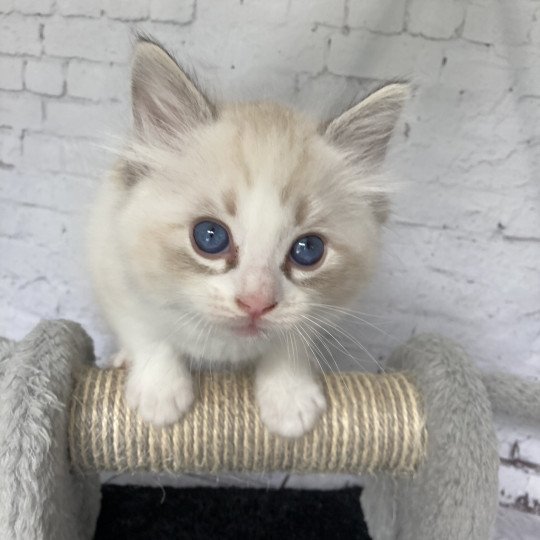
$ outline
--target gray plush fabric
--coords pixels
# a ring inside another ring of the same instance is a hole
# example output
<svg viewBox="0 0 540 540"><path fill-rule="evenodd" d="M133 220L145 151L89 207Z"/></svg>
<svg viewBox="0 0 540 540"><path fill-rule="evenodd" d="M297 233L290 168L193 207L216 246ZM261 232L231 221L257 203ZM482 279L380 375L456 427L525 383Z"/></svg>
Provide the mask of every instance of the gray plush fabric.
<svg viewBox="0 0 540 540"><path fill-rule="evenodd" d="M91 341L79 325L70 321L41 322L25 339L18 343L0 340L0 539L29 540L37 539L56 540L92 539L99 510L100 488L97 476L77 477L70 473L67 451L67 405L71 392L74 371L83 361L90 362L93 358Z"/></svg>
<svg viewBox="0 0 540 540"><path fill-rule="evenodd" d="M0 336L0 378L3 377L5 367L5 363L8 358L12 355L14 347L15 347L15 343Z"/></svg>
<svg viewBox="0 0 540 540"><path fill-rule="evenodd" d="M487 390L489 398L495 413L499 413L529 421L539 422L540 417L540 383L536 381L524 379L518 376L504 373L495 373L491 374L485 373L482 376L482 380Z"/></svg>
<svg viewBox="0 0 540 540"><path fill-rule="evenodd" d="M387 475L380 475L367 480L361 500L369 530L374 540L488 540L491 536L497 510L499 460L488 395L479 374L462 349L446 339L425 334L412 339L394 353L387 366L391 369L408 371L412 374L423 397L427 414L428 444L427 459L412 477L392 478Z"/></svg>

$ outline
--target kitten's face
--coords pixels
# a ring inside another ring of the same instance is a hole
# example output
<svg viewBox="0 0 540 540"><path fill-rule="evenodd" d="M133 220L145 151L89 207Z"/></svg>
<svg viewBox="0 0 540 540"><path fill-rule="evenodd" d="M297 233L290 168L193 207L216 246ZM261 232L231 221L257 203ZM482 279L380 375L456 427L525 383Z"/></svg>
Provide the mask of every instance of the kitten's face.
<svg viewBox="0 0 540 540"><path fill-rule="evenodd" d="M356 118L345 114L324 130L291 111L273 104L246 104L222 108L217 114L168 57L158 57L166 66L166 85L179 85L172 94L155 83L148 88L137 89L137 68L141 85L157 78L139 75L143 69L156 70L156 54L163 52L154 45L144 44L151 48L134 68L134 111L139 134L124 169L126 200L119 212L120 241L125 251L125 265L141 294L163 308L194 317L217 333L241 339L265 338L302 323L305 328L319 324L313 313L321 304L340 305L351 300L370 274L377 248L381 209L375 205L382 192L374 182L373 151L365 151L361 164L342 141L344 129L350 129ZM378 138L389 138L392 125ZM363 125L365 138L371 136ZM339 120L346 125L340 130Z"/></svg>

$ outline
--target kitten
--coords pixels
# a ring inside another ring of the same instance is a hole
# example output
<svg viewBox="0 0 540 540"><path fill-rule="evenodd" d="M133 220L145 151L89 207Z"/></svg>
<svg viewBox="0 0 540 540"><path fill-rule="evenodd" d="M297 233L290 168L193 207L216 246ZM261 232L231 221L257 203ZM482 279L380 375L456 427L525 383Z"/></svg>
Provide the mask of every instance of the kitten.
<svg viewBox="0 0 540 540"><path fill-rule="evenodd" d="M98 298L123 350L120 357L129 359L126 401L144 420L161 426L177 421L191 405L195 395L189 367L250 360L256 362L255 390L262 420L271 432L295 438L310 430L326 406L311 352L317 321L311 317L322 304L340 306L349 303L369 277L377 252L380 229L386 213L386 184L378 173L393 129L408 93L406 85L388 84L329 123L322 126L285 107L271 103L213 104L164 49L150 41L142 40L136 45L132 75L133 133L118 164L106 180L94 209L89 242L91 266Z"/></svg>

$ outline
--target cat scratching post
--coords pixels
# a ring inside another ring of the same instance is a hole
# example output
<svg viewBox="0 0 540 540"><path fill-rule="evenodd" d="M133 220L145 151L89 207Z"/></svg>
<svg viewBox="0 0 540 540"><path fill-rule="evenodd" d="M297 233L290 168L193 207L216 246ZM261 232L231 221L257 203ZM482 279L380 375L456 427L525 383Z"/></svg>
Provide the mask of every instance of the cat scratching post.
<svg viewBox="0 0 540 540"><path fill-rule="evenodd" d="M147 426L125 407L123 397L124 371L99 371L92 367L93 355L91 340L79 325L66 321L49 321L40 323L23 341L17 343L0 339L0 532L0 538L74 540L92 538L99 511L100 493L97 471L229 471L370 472L361 502L373 540L488 539L497 504L497 455L488 397L478 375L460 348L441 338L426 336L416 338L396 351L389 365L400 371L382 376L359 374L331 375L324 381L329 407L312 433L294 441L272 436L260 422L253 399L250 378L245 374L201 375L198 399L191 410L179 424L164 429Z"/></svg>
<svg viewBox="0 0 540 540"><path fill-rule="evenodd" d="M270 434L260 421L252 390L252 378L245 374L202 374L194 376L200 391L193 407L184 418L173 426L158 428L142 422L124 403L125 370L102 370L90 368L83 371L78 379L71 402L69 429L69 447L72 464L78 471L108 471L198 472L217 473L227 471L246 472L264 472L275 471L353 473L378 471L413 472L425 453L425 421L418 393L412 383L402 374L376 375L358 374L326 375L322 381L328 400L328 408L312 432L298 439L287 439Z"/></svg>

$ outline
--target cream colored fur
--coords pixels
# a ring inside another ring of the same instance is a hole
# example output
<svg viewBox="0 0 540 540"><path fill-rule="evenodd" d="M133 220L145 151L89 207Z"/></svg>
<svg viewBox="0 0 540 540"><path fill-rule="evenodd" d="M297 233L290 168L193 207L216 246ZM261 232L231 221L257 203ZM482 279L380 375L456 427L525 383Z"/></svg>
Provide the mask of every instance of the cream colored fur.
<svg viewBox="0 0 540 540"><path fill-rule="evenodd" d="M369 277L376 257L387 186L378 169L408 90L402 84L389 85L324 127L286 108L266 102L213 106L161 47L145 40L136 45L133 81L134 130L115 169L104 182L94 208L89 237L90 262L97 296L123 350L117 358L128 363L127 402L146 420L160 425L176 421L189 407L196 395L190 369L251 361L256 363L256 391L262 419L270 430L284 436L298 437L311 428L325 407L325 398L315 376L318 366L314 341L321 319L320 305L341 306L351 301ZM228 225L236 249L233 261L202 256L191 245L192 224L202 218L214 218ZM314 232L325 239L326 251L322 264L312 270L304 270L289 263L288 252L296 238ZM234 299L251 294L264 294L278 305L260 319L258 335L244 336L237 331L246 324L246 316Z"/></svg>

